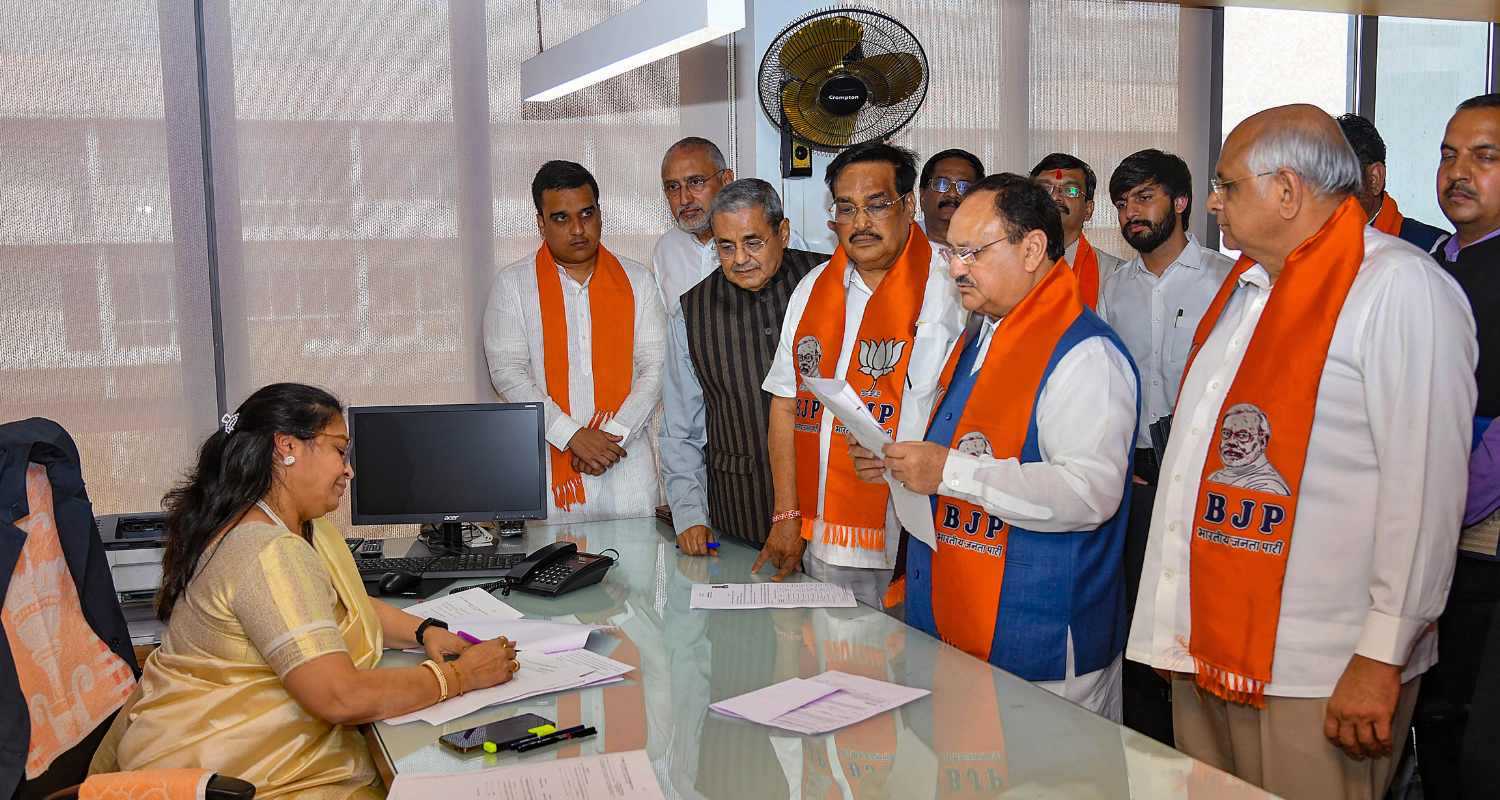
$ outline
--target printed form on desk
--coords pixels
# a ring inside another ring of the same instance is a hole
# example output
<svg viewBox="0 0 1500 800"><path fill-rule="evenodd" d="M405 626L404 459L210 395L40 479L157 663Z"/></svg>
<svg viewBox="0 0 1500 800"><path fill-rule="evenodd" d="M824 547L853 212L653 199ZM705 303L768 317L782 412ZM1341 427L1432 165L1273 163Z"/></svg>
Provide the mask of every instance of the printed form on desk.
<svg viewBox="0 0 1500 800"><path fill-rule="evenodd" d="M426 800L437 796L446 800L663 800L664 796L654 774L649 758L644 750L583 757L517 763L511 766L463 773L397 774L388 794L388 800Z"/></svg>
<svg viewBox="0 0 1500 800"><path fill-rule="evenodd" d="M828 671L811 679L794 678L733 698L713 704L709 707L719 713L807 735L820 735L857 723L930 694L928 690L908 687L836 671Z"/></svg>
<svg viewBox="0 0 1500 800"><path fill-rule="evenodd" d="M857 602L851 589L843 586L811 581L798 582L774 582L739 584L694 584L691 592L690 607L694 609L726 610L735 609L840 607L857 607Z"/></svg>
<svg viewBox="0 0 1500 800"><path fill-rule="evenodd" d="M516 620L523 616L519 611L480 588L472 588L410 605L401 610L419 618L431 617L443 620L481 618L495 620Z"/></svg>

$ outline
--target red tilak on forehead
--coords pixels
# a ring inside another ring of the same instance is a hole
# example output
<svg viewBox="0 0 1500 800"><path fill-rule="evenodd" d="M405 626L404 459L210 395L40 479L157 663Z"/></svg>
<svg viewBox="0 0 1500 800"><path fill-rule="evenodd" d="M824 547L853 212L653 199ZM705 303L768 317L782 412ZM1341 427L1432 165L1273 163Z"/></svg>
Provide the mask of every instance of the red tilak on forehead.
<svg viewBox="0 0 1500 800"><path fill-rule="evenodd" d="M1062 175L1063 171L1060 169L1054 169L1054 180L1062 180Z"/></svg>

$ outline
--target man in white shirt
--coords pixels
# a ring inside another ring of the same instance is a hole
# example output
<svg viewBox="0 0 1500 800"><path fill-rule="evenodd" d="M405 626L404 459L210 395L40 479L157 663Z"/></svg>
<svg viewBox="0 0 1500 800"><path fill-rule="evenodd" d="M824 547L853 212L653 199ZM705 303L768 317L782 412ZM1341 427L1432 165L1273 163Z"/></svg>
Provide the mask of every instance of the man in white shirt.
<svg viewBox="0 0 1500 800"><path fill-rule="evenodd" d="M1108 186L1123 237L1137 255L1104 278L1099 311L1129 349L1141 375L1141 403L1134 460L1135 488L1131 495L1130 520L1125 539L1126 610L1133 613L1155 495L1159 463L1149 426L1171 413L1197 324L1234 264L1229 257L1202 247L1187 231L1192 202L1192 177L1186 163L1175 155L1149 148L1126 157L1112 175ZM1129 662L1124 670L1124 723L1166 743L1172 742L1170 699L1160 680L1145 667Z"/></svg>
<svg viewBox="0 0 1500 800"><path fill-rule="evenodd" d="M849 450L862 479L882 482L885 471L912 491L933 496L935 541L931 545L906 532L892 602L902 599L907 623L1113 720L1121 720L1120 676L1126 629L1121 561L1138 402L1136 370L1116 333L1082 304L1075 276L1062 265L1061 224L1049 194L1024 176L1000 173L974 185L952 222L949 247L942 248L966 309L982 316L982 324L953 347L940 384L945 388L923 441L899 441L886 447L881 458L854 444Z"/></svg>
<svg viewBox="0 0 1500 800"><path fill-rule="evenodd" d="M773 396L768 440L775 499L771 531L753 569L772 563L780 579L801 566L814 578L849 586L864 603L878 607L892 571L900 527L888 507L888 489L859 482L842 441L830 452L836 421L802 386L801 375L843 378L859 391L879 422L898 438L917 439L924 433L943 356L964 325L965 314L941 258L914 224L917 169L910 151L875 141L843 150L828 166L825 179L834 198L831 214L839 245L831 260L810 272L795 289L788 304L775 357L762 387Z"/></svg>
<svg viewBox="0 0 1500 800"><path fill-rule="evenodd" d="M673 144L664 154L661 166L662 187L674 225L656 241L652 255L652 267L661 290L662 299L669 318L678 308L680 295L720 267L713 241L709 209L714 197L723 186L734 180L734 175L717 145L702 137L688 136Z"/></svg>
<svg viewBox="0 0 1500 800"><path fill-rule="evenodd" d="M1420 682L1436 653L1435 621L1444 606L1454 561L1475 398L1476 330L1461 291L1422 251L1365 225L1365 214L1351 195L1361 185L1358 159L1328 114L1306 105L1275 108L1247 118L1225 141L1209 203L1229 244L1245 254L1205 314L1200 343L1185 375L1163 468L1126 657L1172 674L1175 743L1186 753L1286 798L1382 797L1392 776ZM1286 484L1287 493L1216 481L1213 474L1261 447ZM1221 440L1240 436L1245 402L1267 417L1266 438L1224 454Z"/></svg>
<svg viewBox="0 0 1500 800"><path fill-rule="evenodd" d="M1065 259L1078 278L1085 302L1092 310L1096 308L1103 281L1123 262L1121 258L1093 248L1083 230L1094 213L1097 178L1090 165L1075 156L1065 153L1051 153L1031 168L1030 176L1051 195L1061 215L1065 248Z"/></svg>
<svg viewBox="0 0 1500 800"><path fill-rule="evenodd" d="M648 424L659 403L665 344L665 322L658 288L648 269L636 262L614 256L600 243L601 215L597 184L588 170L573 162L549 161L539 170L531 186L542 244L538 251L502 269L496 277L484 319L484 344L493 387L505 402L543 402L553 506L549 511L548 523L651 516L658 503L657 479Z"/></svg>
<svg viewBox="0 0 1500 800"><path fill-rule="evenodd" d="M719 190L734 180L734 174L717 145L705 138L689 135L669 147L662 160L661 172L663 192L675 225L658 239L653 249L651 266L660 287L664 307L669 320L679 309L681 295L721 267L712 235L709 209ZM805 243L796 231L791 231L789 246L793 249L805 249Z"/></svg>
<svg viewBox="0 0 1500 800"><path fill-rule="evenodd" d="M921 216L918 224L934 246L946 245L949 223L969 188L985 176L983 164L977 156L962 149L953 148L937 152L924 163L919 180Z"/></svg>

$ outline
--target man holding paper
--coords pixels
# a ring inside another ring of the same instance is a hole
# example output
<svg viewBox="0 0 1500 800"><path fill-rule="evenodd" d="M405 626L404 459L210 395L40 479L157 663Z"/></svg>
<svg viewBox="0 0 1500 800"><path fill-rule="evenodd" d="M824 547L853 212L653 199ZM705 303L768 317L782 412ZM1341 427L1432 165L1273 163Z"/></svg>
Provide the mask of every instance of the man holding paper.
<svg viewBox="0 0 1500 800"><path fill-rule="evenodd" d="M883 459L851 442L850 450L861 479L882 482L886 470L910 490L931 495L936 542L930 545L906 533L887 604L904 600L907 623L1117 722L1121 717L1120 675L1125 636L1122 561L1138 403L1138 377L1127 349L1110 328L1084 305L1075 275L1065 262L1060 215L1044 189L1016 174L988 176L971 189L951 223L945 257L965 308L983 316L982 323L952 348L938 385L942 393L924 441L899 441L884 448Z"/></svg>
<svg viewBox="0 0 1500 800"><path fill-rule="evenodd" d="M812 578L849 587L861 601L877 606L894 562L898 525L888 508L889 488L860 483L842 446L829 451L836 420L803 384L802 377L840 378L851 384L879 423L900 438L919 436L926 422L943 354L962 329L964 314L952 284L923 232L914 223L916 169L912 152L877 141L848 148L830 163L825 178L835 201L830 210L839 245L830 261L812 270L799 284L789 300L775 359L762 387L773 396L768 440L775 498L770 534L753 569L772 563L782 579L802 564Z"/></svg>

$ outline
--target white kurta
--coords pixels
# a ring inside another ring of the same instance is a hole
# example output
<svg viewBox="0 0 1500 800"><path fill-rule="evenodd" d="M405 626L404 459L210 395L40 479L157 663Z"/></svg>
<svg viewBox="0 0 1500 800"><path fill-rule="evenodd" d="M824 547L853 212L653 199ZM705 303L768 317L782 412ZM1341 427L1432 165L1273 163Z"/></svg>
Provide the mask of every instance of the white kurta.
<svg viewBox="0 0 1500 800"><path fill-rule="evenodd" d="M499 271L488 301L483 327L485 348L492 385L505 402L544 402L546 438L551 448L564 450L572 437L594 414L592 347L593 338L587 282L578 284L559 266L568 335L570 413L565 413L551 397L546 384L542 322L533 253ZM548 524L652 516L660 500L649 421L659 405L665 344L665 319L657 283L644 265L619 257L631 285L635 303L633 375L630 393L604 430L622 437L628 455L600 476L583 475L586 503L564 512L550 501L551 467L548 463Z"/></svg>
<svg viewBox="0 0 1500 800"><path fill-rule="evenodd" d="M1420 250L1369 227L1364 234L1365 256L1338 317L1318 387L1283 587L1268 696L1328 698L1353 654L1404 667L1403 682L1421 674L1436 661L1436 622L1448 595L1466 489L1477 359L1474 322L1461 289ZM1162 468L1127 653L1129 659L1178 673L1195 671L1187 647L1192 635L1190 544L1201 476L1223 404L1274 288L1263 266L1247 269L1185 376Z"/></svg>
<svg viewBox="0 0 1500 800"><path fill-rule="evenodd" d="M962 332L967 315L959 301L956 287L947 273L947 263L934 248L908 367L908 378L897 427L896 440L919 440L924 436L948 348ZM838 447L841 454L848 445L832 436L835 415L824 413L821 419L818 504L813 534L806 553L832 566L890 570L894 564L900 528L893 511L887 510L886 552L866 551L856 546L827 543L822 540L823 499L830 447ZM777 397L795 398L798 382L795 351L796 333L816 282L830 263L826 262L804 276L790 298L774 362L761 388ZM842 277L846 292L846 301L843 342L832 376L845 377L865 311L873 293L859 276L853 264L848 264Z"/></svg>

